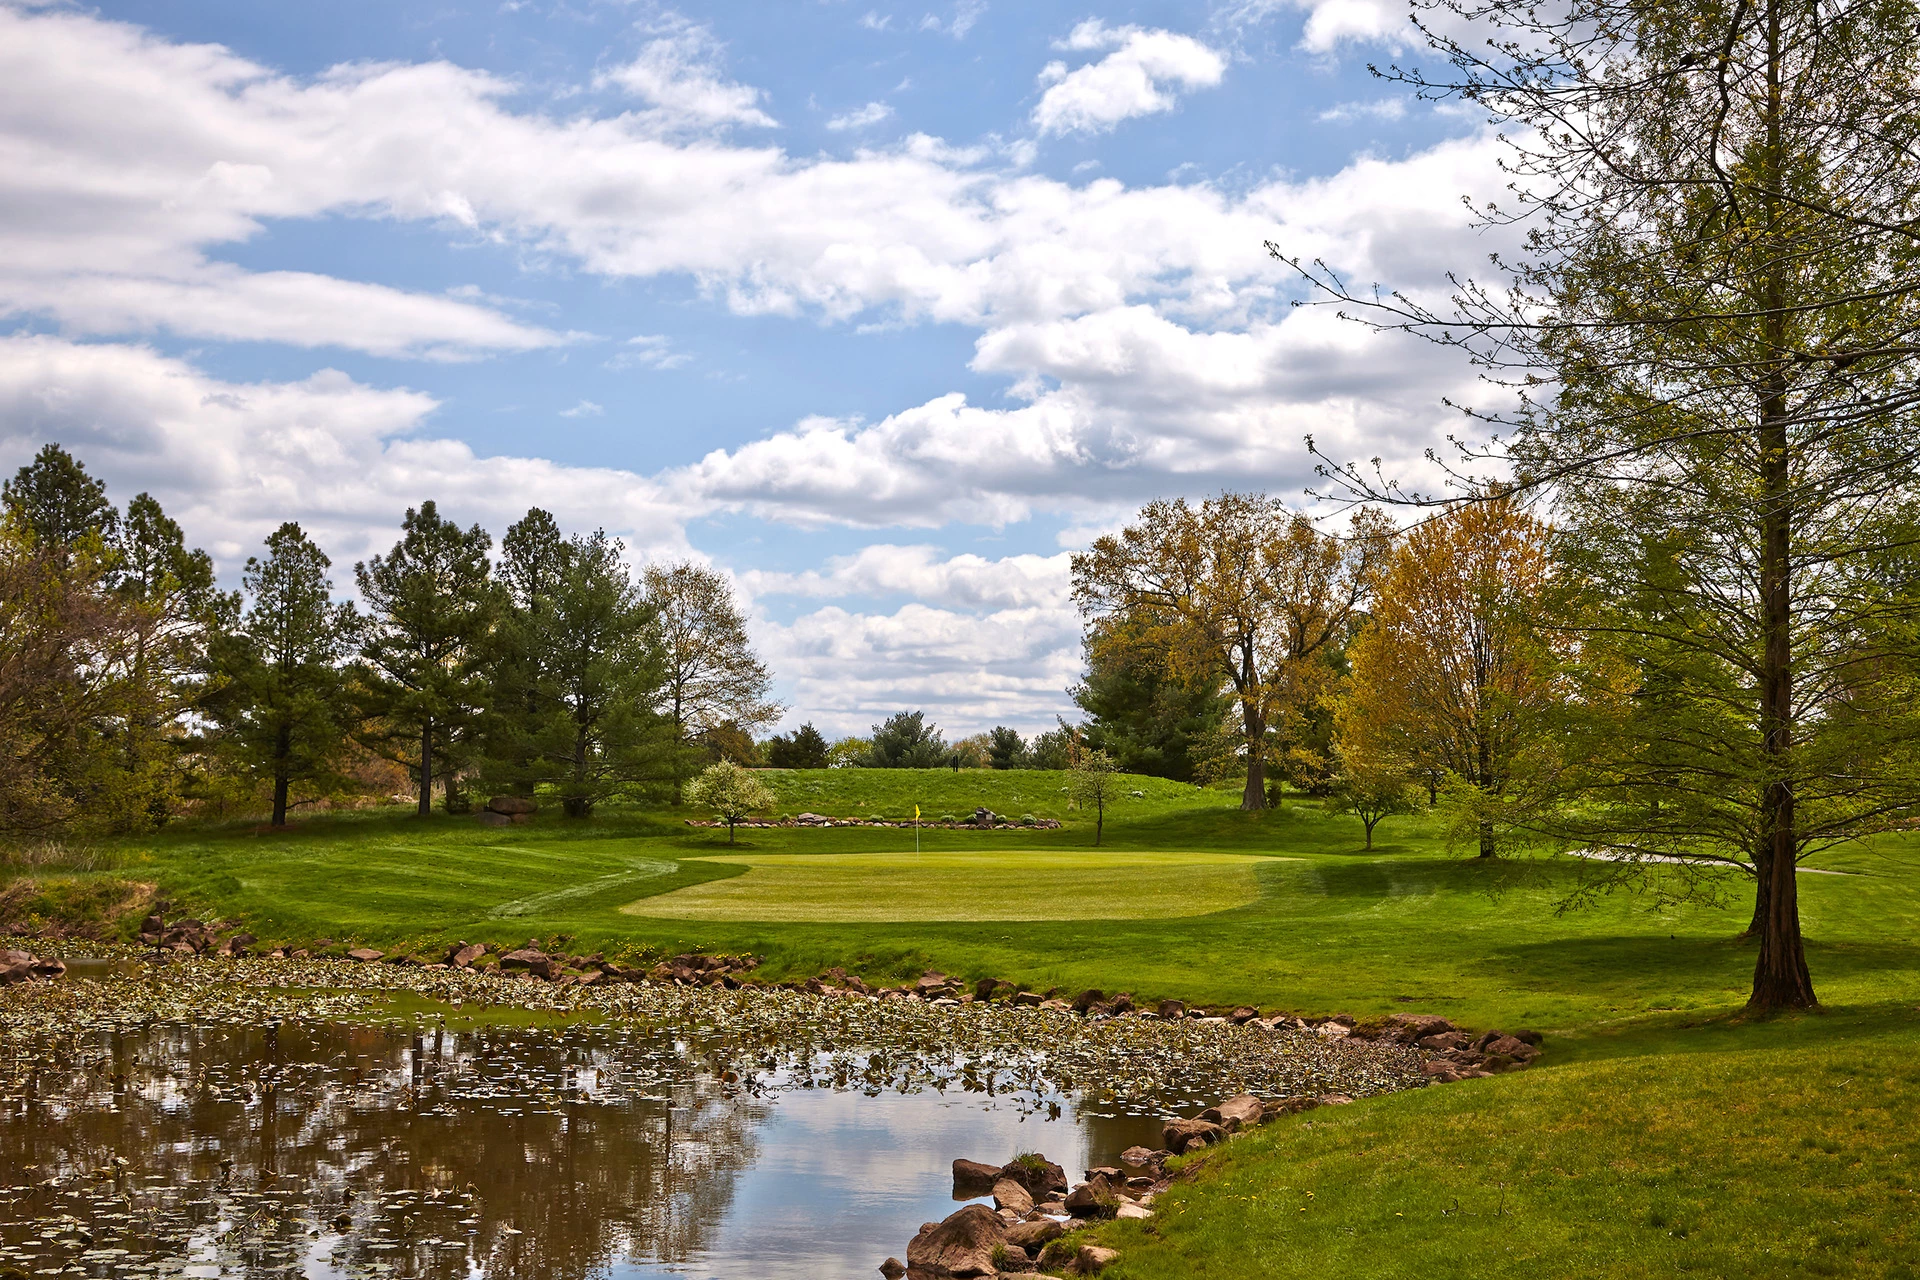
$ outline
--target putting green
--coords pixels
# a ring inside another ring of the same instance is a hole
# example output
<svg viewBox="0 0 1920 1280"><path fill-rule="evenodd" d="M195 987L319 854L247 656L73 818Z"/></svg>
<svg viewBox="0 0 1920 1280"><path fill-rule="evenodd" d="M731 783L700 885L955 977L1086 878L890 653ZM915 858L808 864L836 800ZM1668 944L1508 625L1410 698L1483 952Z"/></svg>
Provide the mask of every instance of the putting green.
<svg viewBox="0 0 1920 1280"><path fill-rule="evenodd" d="M1251 903L1259 896L1254 869L1269 858L1223 853L1000 851L988 853L764 854L719 855L701 860L749 867L745 874L649 897L622 907L623 913L658 918L769 922L1003 921L1176 918L1205 915Z"/></svg>

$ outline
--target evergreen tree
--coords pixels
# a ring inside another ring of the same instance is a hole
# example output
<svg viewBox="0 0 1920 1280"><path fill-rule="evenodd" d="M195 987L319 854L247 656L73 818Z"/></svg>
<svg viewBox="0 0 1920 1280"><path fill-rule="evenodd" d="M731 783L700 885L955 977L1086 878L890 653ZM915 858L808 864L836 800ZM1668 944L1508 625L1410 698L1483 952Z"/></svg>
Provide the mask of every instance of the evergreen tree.
<svg viewBox="0 0 1920 1280"><path fill-rule="evenodd" d="M251 602L236 628L215 638L211 664L222 682L209 707L222 748L246 772L271 782L273 826L286 826L291 786L297 782L323 783L333 779L347 739L344 662L352 650L358 620L352 605L332 600L331 561L295 522L286 522L266 540L267 558L249 557L241 580Z"/></svg>
<svg viewBox="0 0 1920 1280"><path fill-rule="evenodd" d="M444 778L447 811L462 812L468 805L459 788L459 771L477 755L477 731L489 698L486 674L487 645L500 610L499 591L490 576L491 537L477 525L464 531L439 515L434 501L406 511L402 536L389 553L355 565L355 579L370 613L363 633L360 693L367 720L362 739L375 751L409 767L417 779L419 815L430 815L435 776Z"/></svg>
<svg viewBox="0 0 1920 1280"><path fill-rule="evenodd" d="M493 703L484 728L487 782L523 795L532 795L536 782L547 775L538 738L559 705L549 644L554 599L561 589L569 557L568 543L550 513L533 507L503 537L497 577L504 593L504 605L488 658Z"/></svg>
<svg viewBox="0 0 1920 1280"><path fill-rule="evenodd" d="M829 766L829 744L809 721L790 735L773 735L764 746L768 765L777 768L800 769L821 769Z"/></svg>
<svg viewBox="0 0 1920 1280"><path fill-rule="evenodd" d="M20 468L13 479L0 486L0 499L38 547L57 549L62 562L76 542L90 532L106 539L114 533L118 517L106 494L104 483L87 473L86 468L57 443L44 444L32 463Z"/></svg>
<svg viewBox="0 0 1920 1280"><path fill-rule="evenodd" d="M1007 726L996 726L989 731L987 753L990 767L997 770L1020 769L1031 767L1031 754L1027 743L1018 730Z"/></svg>
<svg viewBox="0 0 1920 1280"><path fill-rule="evenodd" d="M873 726L872 742L865 764L873 768L937 768L948 763L949 750L937 726L925 723L925 713L921 711L901 711L891 716L882 724Z"/></svg>
<svg viewBox="0 0 1920 1280"><path fill-rule="evenodd" d="M1128 629L1125 619L1096 621L1084 646L1088 674L1069 693L1088 716L1085 728L1089 745L1109 753L1123 771L1193 782L1198 757L1217 736L1233 704L1221 687L1203 680L1191 685L1172 678L1149 645L1108 639L1109 630Z"/></svg>

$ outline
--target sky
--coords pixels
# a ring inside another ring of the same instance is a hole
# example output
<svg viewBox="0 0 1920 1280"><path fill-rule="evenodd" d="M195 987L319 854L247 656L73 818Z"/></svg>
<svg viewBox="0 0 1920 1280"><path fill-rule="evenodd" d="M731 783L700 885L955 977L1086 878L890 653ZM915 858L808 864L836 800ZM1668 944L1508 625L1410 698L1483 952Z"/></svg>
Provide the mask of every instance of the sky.
<svg viewBox="0 0 1920 1280"><path fill-rule="evenodd" d="M404 511L425 499L495 535L537 504L572 532L606 528L640 561L698 559L731 575L792 726L856 734L897 709L922 708L952 738L996 725L1051 728L1082 668L1068 557L1153 499L1255 489L1312 508L1311 434L1323 452L1413 477L1476 393L1473 372L1444 350L1342 320L1265 247L1328 264L1349 281L1433 296L1491 251L1462 201L1499 190L1498 141L1472 113L1402 94L1367 68L1414 55L1399 0L1232 0L1087 6L1039 0L817 0L672 6L616 0L337 0L325 5L159 0L91 6L0 0L0 464L10 473L48 440L63 443L124 500L150 490L232 583L279 522L297 519L333 557L336 588L350 594L353 562L391 546Z"/></svg>

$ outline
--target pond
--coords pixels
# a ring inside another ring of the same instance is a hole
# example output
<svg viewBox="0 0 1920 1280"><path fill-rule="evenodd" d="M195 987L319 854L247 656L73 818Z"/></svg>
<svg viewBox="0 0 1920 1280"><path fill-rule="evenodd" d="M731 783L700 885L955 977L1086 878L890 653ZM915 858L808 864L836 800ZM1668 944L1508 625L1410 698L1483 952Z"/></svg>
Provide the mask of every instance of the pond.
<svg viewBox="0 0 1920 1280"><path fill-rule="evenodd" d="M74 978L0 996L0 1275L397 1277L870 1277L922 1224L953 1212L952 1159L1000 1162L1039 1150L1076 1176L1134 1145L1159 1146L1162 1117L1222 1095L1221 1073L1244 1070L1362 1092L1406 1084L1405 1067L1353 1049L1218 1026L1107 1025L1039 1011L909 1008L856 998L632 987L586 1001L528 981L434 976L426 997L380 965L347 977L403 988L349 993L271 985L260 968L199 963L157 974L69 965Z"/></svg>

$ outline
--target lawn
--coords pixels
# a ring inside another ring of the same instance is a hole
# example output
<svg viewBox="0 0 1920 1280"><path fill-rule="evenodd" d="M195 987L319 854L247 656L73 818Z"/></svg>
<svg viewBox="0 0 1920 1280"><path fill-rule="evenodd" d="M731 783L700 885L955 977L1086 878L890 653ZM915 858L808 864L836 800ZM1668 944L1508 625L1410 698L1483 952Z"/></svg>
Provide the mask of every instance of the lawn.
<svg viewBox="0 0 1920 1280"><path fill-rule="evenodd" d="M1547 1033L1548 1056L1530 1072L1380 1099L1283 1121L1223 1151L1148 1224L1105 1227L1125 1252L1117 1276L1424 1275L1441 1270L1549 1275L1898 1275L1915 1247L1914 1112L1920 1081L1920 834L1831 853L1800 883L1810 962L1825 1012L1753 1023L1739 1018L1755 951L1738 936L1751 909L1746 883L1729 877L1722 900L1658 911L1654 894L1614 895L1580 911L1561 908L1598 868L1570 857L1484 862L1447 847L1430 818L1388 819L1367 853L1358 821L1300 801L1265 815L1238 813L1236 794L1143 779L1109 816L1099 851L1086 815L1066 809L1057 773L770 772L783 812L888 817L995 812L1062 818L1060 831L923 830L917 859L910 831L861 827L750 829L730 848L723 830L687 827L683 811L613 810L584 823L545 814L519 828L382 812L315 819L282 834L247 825L178 830L92 852L95 870L41 886L40 899L112 903L116 877L158 882L184 909L243 918L268 941L326 938L425 949L458 938L518 944L533 936L581 949L753 951L769 979L811 975L832 964L895 981L932 965L968 978L995 975L1037 990L1094 988L1311 1013L1438 1012L1472 1028L1529 1026Z"/></svg>
<svg viewBox="0 0 1920 1280"><path fill-rule="evenodd" d="M666 919L783 922L886 922L1182 919L1253 904L1261 894L1254 869L1273 860L1237 854L1004 848L998 844L976 851L827 854L727 854L699 861L747 868L745 874L644 897L621 908L624 914Z"/></svg>

